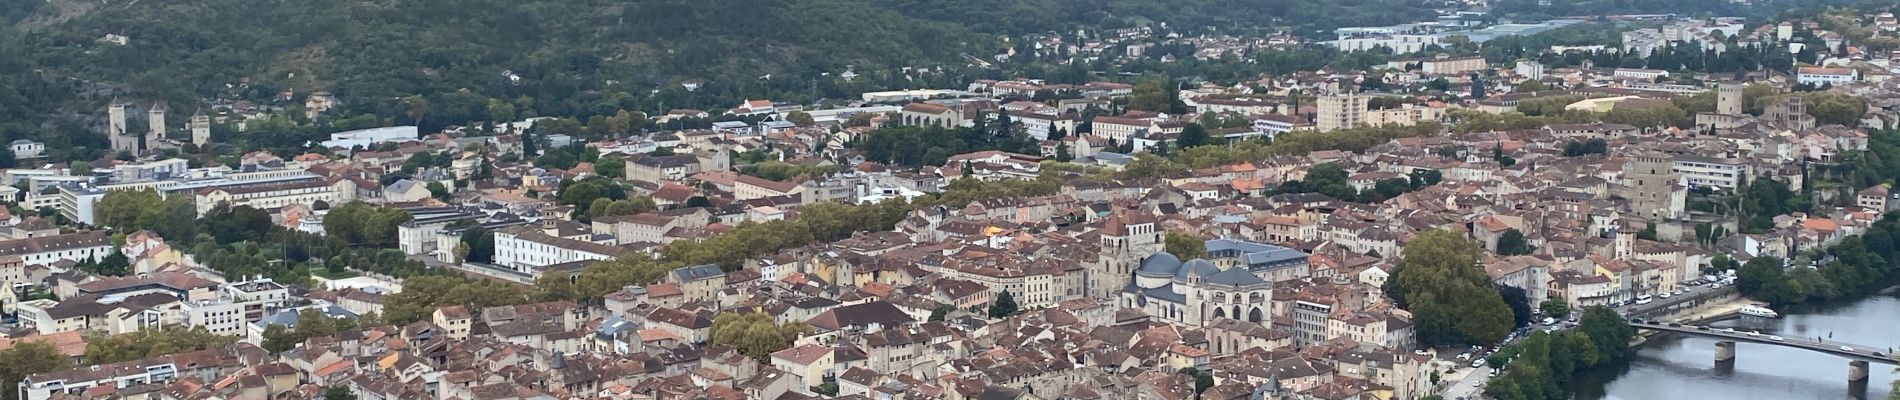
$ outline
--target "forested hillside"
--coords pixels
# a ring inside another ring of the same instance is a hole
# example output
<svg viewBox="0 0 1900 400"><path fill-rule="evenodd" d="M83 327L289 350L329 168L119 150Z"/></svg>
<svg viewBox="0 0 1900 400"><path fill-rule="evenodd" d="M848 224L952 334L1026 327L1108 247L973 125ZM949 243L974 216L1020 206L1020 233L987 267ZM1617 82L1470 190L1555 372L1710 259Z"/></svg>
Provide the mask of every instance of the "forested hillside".
<svg viewBox="0 0 1900 400"><path fill-rule="evenodd" d="M74 146L104 147L98 127L105 104L114 96L147 104L158 100L185 114L219 99L297 108L301 102L275 100L285 90L297 100L314 91L330 91L343 102L324 124L276 137L289 143L343 128L422 121L425 127L531 116L607 116L621 110L656 111L673 108L719 109L746 97L801 101L813 98L850 98L862 91L925 87L958 87L975 78L1006 78L1006 71L1049 71L1051 59L1001 70L968 67L970 58L985 58L1009 48L1005 39L1031 33L1058 33L1074 41L1077 30L1098 36L1113 28L1165 25L1177 33L1292 31L1309 38L1324 38L1326 30L1342 26L1388 24L1432 18L1429 1L1419 0L490 0L0 0L0 139L29 138L48 142L57 159L86 158L85 151L61 154ZM1171 73L1182 66L1138 59L1118 72ZM1191 73L1212 78L1238 78L1269 70ZM1617 9L1650 10L1644 3L1622 2ZM1259 65L1289 67L1269 53ZM838 77L848 67L860 76L851 82ZM105 42L107 35L123 35L126 45ZM681 88L686 81L704 82L696 92ZM1328 65L1337 60L1317 60L1296 65ZM1556 10L1584 3L1559 1ZM1834 0L1764 0L1809 3ZM1088 68L1107 71L1100 61Z"/></svg>
<svg viewBox="0 0 1900 400"><path fill-rule="evenodd" d="M1315 3L1284 0L571 0L0 0L0 118L0 138L49 140L54 148L104 145L96 130L99 111L111 97L165 102L175 109L197 109L211 99L246 100L267 104L280 92L332 91L344 103L339 116L370 116L363 124L400 123L420 109L449 123L533 115L587 116L617 111L726 105L739 98L846 97L865 90L955 86L990 70L965 70L966 56L984 57L1004 49L1003 37L1025 33L1089 31L1163 23L1180 30L1327 29L1343 25L1395 23L1430 15L1416 0L1344 0ZM835 77L849 66L862 76L851 83ZM705 81L703 88L689 94L679 83ZM108 34L125 36L126 46L102 42Z"/></svg>

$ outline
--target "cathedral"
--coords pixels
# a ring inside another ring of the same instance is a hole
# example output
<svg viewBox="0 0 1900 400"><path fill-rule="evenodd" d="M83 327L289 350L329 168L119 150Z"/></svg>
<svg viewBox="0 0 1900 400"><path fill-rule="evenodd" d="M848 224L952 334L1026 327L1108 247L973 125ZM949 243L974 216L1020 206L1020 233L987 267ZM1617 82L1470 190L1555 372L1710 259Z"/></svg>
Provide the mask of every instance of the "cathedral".
<svg viewBox="0 0 1900 400"><path fill-rule="evenodd" d="M1133 282L1123 289L1121 297L1122 306L1142 310L1154 319L1184 326L1202 326L1222 317L1264 324L1269 323L1272 315L1272 287L1274 282L1295 279L1306 274L1308 254L1289 248L1230 239L1217 239L1206 242L1206 257L1183 261L1171 253L1157 252L1143 259L1134 275Z"/></svg>

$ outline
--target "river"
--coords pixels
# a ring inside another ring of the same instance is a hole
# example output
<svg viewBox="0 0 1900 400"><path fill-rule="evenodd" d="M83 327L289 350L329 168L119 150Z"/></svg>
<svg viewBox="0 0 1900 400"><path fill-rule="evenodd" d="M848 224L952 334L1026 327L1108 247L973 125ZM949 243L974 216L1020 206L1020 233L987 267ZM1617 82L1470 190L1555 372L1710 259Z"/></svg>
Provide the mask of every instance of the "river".
<svg viewBox="0 0 1900 400"><path fill-rule="evenodd" d="M1717 369L1714 362L1714 339L1663 335L1651 339L1641 347L1635 359L1582 378L1574 388L1579 399L1639 400L1659 399L1885 399L1895 378L1892 365L1871 364L1869 384L1864 393L1850 393L1846 377L1848 360L1830 355L1770 345L1738 343L1733 368ZM1713 326L1755 330L1786 337L1825 337L1851 344L1900 349L1900 296L1893 291L1847 303L1787 311L1781 319L1748 318L1714 323Z"/></svg>

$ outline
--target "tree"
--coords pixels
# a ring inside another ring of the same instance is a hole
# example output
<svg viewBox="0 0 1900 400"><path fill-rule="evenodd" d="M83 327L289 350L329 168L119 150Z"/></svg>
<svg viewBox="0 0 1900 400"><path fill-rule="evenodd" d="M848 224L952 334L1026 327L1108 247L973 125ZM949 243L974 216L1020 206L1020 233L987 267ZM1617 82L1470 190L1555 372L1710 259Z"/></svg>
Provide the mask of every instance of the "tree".
<svg viewBox="0 0 1900 400"><path fill-rule="evenodd" d="M1403 246L1401 263L1387 287L1387 294L1399 304L1413 311L1418 342L1427 345L1462 343L1467 344L1490 344L1502 339L1511 328L1513 313L1479 264L1480 247L1474 242L1450 231L1433 230L1422 233Z"/></svg>
<svg viewBox="0 0 1900 400"><path fill-rule="evenodd" d="M459 264L468 261L468 256L472 249L468 242L458 242L453 250L454 258L454 263Z"/></svg>
<svg viewBox="0 0 1900 400"><path fill-rule="evenodd" d="M1190 148L1211 144L1211 138L1206 128L1197 123L1189 123L1183 129L1176 141L1177 147L1184 150Z"/></svg>
<svg viewBox="0 0 1900 400"><path fill-rule="evenodd" d="M1190 376L1193 380L1195 393L1199 395L1216 384L1211 371L1206 371L1193 367L1187 367L1177 371L1178 374Z"/></svg>
<svg viewBox="0 0 1900 400"><path fill-rule="evenodd" d="M782 325L776 324L771 317L763 313L726 313L716 316L708 332L708 344L732 346L739 353L763 362L770 360L771 353L789 348L798 338L811 333L810 328L801 322L793 322Z"/></svg>
<svg viewBox="0 0 1900 400"><path fill-rule="evenodd" d="M322 400L357 400L357 396L347 387L340 385L325 387L322 393Z"/></svg>
<svg viewBox="0 0 1900 400"><path fill-rule="evenodd" d="M808 113L801 111L794 111L786 115L786 121L793 123L796 127L810 127L815 125L816 123L813 117Z"/></svg>
<svg viewBox="0 0 1900 400"><path fill-rule="evenodd" d="M1636 234L1636 238L1638 239L1654 241L1658 240L1657 223L1650 223L1645 226L1645 228Z"/></svg>
<svg viewBox="0 0 1900 400"><path fill-rule="evenodd" d="M1165 247L1166 251L1181 260L1188 260L1200 258L1206 258L1205 242L1199 238L1189 234L1171 231L1166 234L1164 238Z"/></svg>
<svg viewBox="0 0 1900 400"><path fill-rule="evenodd" d="M996 296L987 311L988 315L992 318L1001 318L1013 315L1019 312L1018 306L1011 293L1007 291L1001 291Z"/></svg>
<svg viewBox="0 0 1900 400"><path fill-rule="evenodd" d="M1627 344L1635 336L1635 331L1620 314L1613 310L1602 306L1594 306L1586 309L1580 319L1577 330L1587 335L1595 344L1594 348L1601 360L1622 360L1634 354Z"/></svg>
<svg viewBox="0 0 1900 400"><path fill-rule="evenodd" d="M1807 297L1787 274L1784 260L1776 257L1757 257L1742 265L1737 271L1736 283L1738 291L1745 295L1774 304L1787 304L1799 301Z"/></svg>
<svg viewBox="0 0 1900 400"><path fill-rule="evenodd" d="M1508 285L1494 283L1493 285L1503 301L1511 312L1513 328L1527 325L1532 323L1534 315L1533 304L1531 304L1528 295L1524 289Z"/></svg>
<svg viewBox="0 0 1900 400"><path fill-rule="evenodd" d="M1509 167L1515 164L1516 160L1512 157L1505 155L1504 154L1500 145L1495 145L1493 149L1493 153L1492 157L1494 161L1498 162L1500 166Z"/></svg>
<svg viewBox="0 0 1900 400"><path fill-rule="evenodd" d="M17 385L30 375L74 368L70 359L51 343L41 340L33 340L17 343L8 349L0 350L0 393L0 397L9 400L17 400L20 393Z"/></svg>
<svg viewBox="0 0 1900 400"><path fill-rule="evenodd" d="M273 354L281 353L295 347L300 341L295 339L294 334L284 324L269 324L262 333L263 341L261 347Z"/></svg>
<svg viewBox="0 0 1900 400"><path fill-rule="evenodd" d="M116 335L91 339L86 345L85 360L87 364L107 364L140 359L175 353L203 350L222 346L234 342L237 338L212 334L201 327L188 328L175 326L169 326L155 329L148 329Z"/></svg>
<svg viewBox="0 0 1900 400"><path fill-rule="evenodd" d="M1150 79L1138 83L1133 89L1128 101L1127 109L1165 113L1171 112L1173 91L1160 79Z"/></svg>
<svg viewBox="0 0 1900 400"><path fill-rule="evenodd" d="M956 306L949 304L941 303L933 309L928 319L929 322L934 322L945 321L949 314L956 311Z"/></svg>
<svg viewBox="0 0 1900 400"><path fill-rule="evenodd" d="M1539 307L1542 314L1548 317L1561 319L1567 317L1570 312L1570 308L1567 302L1561 299L1546 299Z"/></svg>
<svg viewBox="0 0 1900 400"><path fill-rule="evenodd" d="M835 396L839 393L840 387L835 381L825 381L819 385L811 388L814 393L816 393L827 396Z"/></svg>
<svg viewBox="0 0 1900 400"><path fill-rule="evenodd" d="M418 126L422 126L423 117L430 112L431 108L430 102L424 97L419 95L412 95L403 98L402 101L405 115L410 116L410 122Z"/></svg>
<svg viewBox="0 0 1900 400"><path fill-rule="evenodd" d="M451 200L452 193L450 189L442 184L440 181L430 181L426 186L427 190L431 193L431 197L446 202Z"/></svg>
<svg viewBox="0 0 1900 400"><path fill-rule="evenodd" d="M663 262L646 256L622 256L588 265L581 273L571 279L555 275L544 275L542 279L536 281L536 287L543 289L542 298L572 300L594 300L627 286L649 284L659 281L667 273L679 267L680 263Z"/></svg>
<svg viewBox="0 0 1900 400"><path fill-rule="evenodd" d="M522 151L521 158L531 160L536 158L540 153L538 150L541 144L538 136L532 129L522 133L520 137Z"/></svg>
<svg viewBox="0 0 1900 400"><path fill-rule="evenodd" d="M1299 181L1301 186L1306 190L1318 193L1341 200L1349 200L1357 197L1357 191L1351 186L1348 173L1335 163L1322 163L1310 168L1303 180Z"/></svg>
<svg viewBox="0 0 1900 400"><path fill-rule="evenodd" d="M1522 232L1514 228L1510 228L1503 232L1497 240L1496 249L1497 254L1506 256L1515 255L1524 255L1532 253L1533 249L1528 243Z"/></svg>
<svg viewBox="0 0 1900 400"><path fill-rule="evenodd" d="M610 155L600 157L594 164L595 175L618 179L626 177L626 165L625 160L617 156Z"/></svg>
<svg viewBox="0 0 1900 400"><path fill-rule="evenodd" d="M326 234L352 244L387 244L396 242L397 230L401 223L409 221L413 216L400 209L374 206L360 201L352 201L341 206L333 208L324 219L324 228ZM268 226L268 215L264 221Z"/></svg>

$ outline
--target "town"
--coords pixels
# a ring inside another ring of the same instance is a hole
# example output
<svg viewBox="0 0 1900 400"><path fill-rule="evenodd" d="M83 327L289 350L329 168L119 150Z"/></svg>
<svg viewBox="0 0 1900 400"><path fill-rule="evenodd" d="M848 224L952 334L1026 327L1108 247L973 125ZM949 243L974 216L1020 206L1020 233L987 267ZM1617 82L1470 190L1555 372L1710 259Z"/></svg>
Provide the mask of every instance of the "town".
<svg viewBox="0 0 1900 400"><path fill-rule="evenodd" d="M1074 58L1044 75L961 79L939 87L889 87L823 103L756 97L710 109L615 110L584 118L516 113L508 104L449 105L410 100L405 122L360 124L305 143L247 135L335 118L347 101L331 93L284 90L273 103L218 99L190 109L136 96L115 97L101 110L107 158L73 159L43 141L13 139L0 181L0 310L0 375L13 399L1548 399L1586 372L1631 360L1642 343L1666 331L1691 336L1719 319L1771 319L1788 306L1869 296L1900 279L1900 188L1900 32L1893 13L1751 21L1745 18L1630 15L1498 24L1466 12L1406 25L1339 28L1335 37L1303 38L1287 32L1180 35L1161 27L1016 36L1003 54L966 57L973 67L1044 58ZM1364 68L1315 67L1229 76L1095 74L1089 64L1241 65L1239 58L1317 49L1342 57L1382 57ZM1848 355L1848 382L1868 391L1869 363L1892 365L1892 343L1727 328L1727 336L1821 347ZM454 108L484 110L485 120L426 122ZM1550 35L1610 37L1610 44L1551 44ZM849 69L825 76L846 82L874 72ZM137 40L113 34L106 45L137 46ZM1732 366L1736 340L1722 336Z"/></svg>

